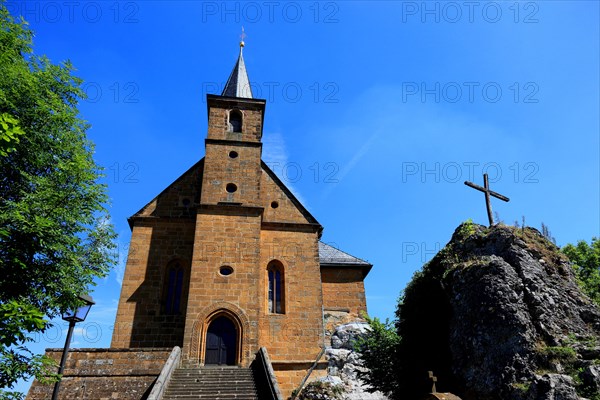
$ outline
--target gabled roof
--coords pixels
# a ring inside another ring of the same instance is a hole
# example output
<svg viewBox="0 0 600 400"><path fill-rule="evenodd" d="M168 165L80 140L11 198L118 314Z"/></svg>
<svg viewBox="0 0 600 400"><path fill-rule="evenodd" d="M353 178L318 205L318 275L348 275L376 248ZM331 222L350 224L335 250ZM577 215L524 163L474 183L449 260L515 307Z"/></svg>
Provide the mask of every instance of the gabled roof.
<svg viewBox="0 0 600 400"><path fill-rule="evenodd" d="M362 268L364 272L364 276L366 276L372 267L372 264L333 247L320 241L319 242L319 258L321 267L358 267Z"/></svg>
<svg viewBox="0 0 600 400"><path fill-rule="evenodd" d="M140 217L182 217L180 216L190 217L189 213L180 214L189 211L186 207L181 208L178 204L178 198L186 198L193 201L189 207L197 207L201 202L201 187L204 163L205 158L203 158L195 164L168 186L137 212L128 219L131 228L134 219ZM268 166L265 162L261 160L261 167L264 174L270 178L274 185L276 185L296 210L298 218L294 219L270 220L271 223L296 224L306 224L313 225L320 234L323 228L316 219L302 204L287 187Z"/></svg>
<svg viewBox="0 0 600 400"><path fill-rule="evenodd" d="M319 240L319 260L322 266L324 265L335 266L341 266L345 265L350 266L368 266L369 268L373 266L372 264L368 262L357 257L355 257L343 251L324 243Z"/></svg>
<svg viewBox="0 0 600 400"><path fill-rule="evenodd" d="M249 80L246 69L242 53L243 45L243 41L240 45L240 51L238 59L229 77L221 95L222 96L244 98L253 98Z"/></svg>

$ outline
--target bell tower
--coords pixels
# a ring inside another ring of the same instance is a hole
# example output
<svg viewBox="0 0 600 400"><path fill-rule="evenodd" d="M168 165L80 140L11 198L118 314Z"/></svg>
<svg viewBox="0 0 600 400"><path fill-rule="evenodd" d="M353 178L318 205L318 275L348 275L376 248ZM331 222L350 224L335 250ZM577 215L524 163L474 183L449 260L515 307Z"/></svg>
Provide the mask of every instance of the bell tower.
<svg viewBox="0 0 600 400"><path fill-rule="evenodd" d="M196 214L193 252L190 275L189 301L187 306L184 342L184 359L203 364L223 363L247 366L258 349L259 339L259 319L264 296L262 283L264 273L261 260L261 227L264 210L264 201L261 197L262 167L261 161L263 124L266 100L254 99L252 93L243 57L244 42L242 40L238 58L221 95L207 95L208 126L201 184L201 195ZM215 354L214 348L227 348L227 357L223 358ZM226 346L224 338L229 338Z"/></svg>
<svg viewBox="0 0 600 400"><path fill-rule="evenodd" d="M242 40L238 59L220 96L207 94L208 120L208 133L205 143L205 162L202 188L201 203L208 205L226 205L259 206L262 145L261 141L266 100L253 99L251 89L243 57L244 42Z"/></svg>

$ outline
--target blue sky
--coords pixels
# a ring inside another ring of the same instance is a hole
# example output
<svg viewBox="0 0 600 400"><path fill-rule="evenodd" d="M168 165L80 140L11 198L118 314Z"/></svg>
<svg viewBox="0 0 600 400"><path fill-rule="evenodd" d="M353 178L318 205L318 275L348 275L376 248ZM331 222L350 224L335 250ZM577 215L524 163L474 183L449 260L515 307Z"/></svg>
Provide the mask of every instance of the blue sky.
<svg viewBox="0 0 600 400"><path fill-rule="evenodd" d="M470 218L475 222L487 224L483 195L463 185L466 179L482 185L482 173L489 173L492 189L511 198L509 203L493 200L493 208L507 225L525 216L526 224L539 229L544 221L560 245L600 235L599 3L595 1L449 2L393 1L364 3L356 1L293 2L91 1L67 2L8 1L7 6L14 14L23 14L35 32L35 53L47 55L53 62L72 60L90 98L80 104L81 115L93 125L88 135L96 144L96 160L105 167L112 219L119 234L120 265L94 289L96 304L74 338L73 347L109 347L130 233L126 220L203 156L207 122L205 95L220 91L235 62L242 25L247 33L244 57L255 96L267 99L262 156L325 228L322 240L375 264L366 282L369 313L380 318L392 317L398 295L414 272L447 242L459 223ZM60 323L37 341L36 348L63 347L66 326Z"/></svg>

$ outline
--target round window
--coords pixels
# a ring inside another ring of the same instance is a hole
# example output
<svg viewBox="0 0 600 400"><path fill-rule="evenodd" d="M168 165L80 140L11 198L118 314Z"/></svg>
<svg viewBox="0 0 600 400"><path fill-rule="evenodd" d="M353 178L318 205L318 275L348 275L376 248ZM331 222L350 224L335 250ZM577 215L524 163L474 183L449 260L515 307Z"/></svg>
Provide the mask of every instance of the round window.
<svg viewBox="0 0 600 400"><path fill-rule="evenodd" d="M237 187L236 185L232 183L228 183L226 186L226 191L229 193L233 193L237 191Z"/></svg>
<svg viewBox="0 0 600 400"><path fill-rule="evenodd" d="M229 153L229 157L233 159L237 158L238 156L238 152L234 151L230 151Z"/></svg>
<svg viewBox="0 0 600 400"><path fill-rule="evenodd" d="M277 201L273 201L272 203L271 201L271 206L274 210L275 209L279 207L279 205Z"/></svg>
<svg viewBox="0 0 600 400"><path fill-rule="evenodd" d="M231 266L221 266L219 270L219 273L224 276L227 276L232 274L234 270L233 269Z"/></svg>

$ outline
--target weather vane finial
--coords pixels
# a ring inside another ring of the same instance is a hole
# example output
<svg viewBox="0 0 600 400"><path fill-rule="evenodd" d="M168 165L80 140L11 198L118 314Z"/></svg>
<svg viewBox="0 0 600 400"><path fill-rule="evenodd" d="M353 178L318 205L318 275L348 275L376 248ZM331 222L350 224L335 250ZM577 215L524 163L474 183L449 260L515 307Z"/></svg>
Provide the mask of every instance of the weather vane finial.
<svg viewBox="0 0 600 400"><path fill-rule="evenodd" d="M242 27L242 32L240 36L241 40L240 43L240 47L243 48L245 46L244 39L247 35L245 33L243 25Z"/></svg>

